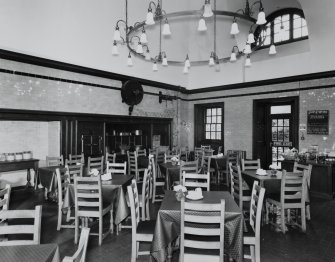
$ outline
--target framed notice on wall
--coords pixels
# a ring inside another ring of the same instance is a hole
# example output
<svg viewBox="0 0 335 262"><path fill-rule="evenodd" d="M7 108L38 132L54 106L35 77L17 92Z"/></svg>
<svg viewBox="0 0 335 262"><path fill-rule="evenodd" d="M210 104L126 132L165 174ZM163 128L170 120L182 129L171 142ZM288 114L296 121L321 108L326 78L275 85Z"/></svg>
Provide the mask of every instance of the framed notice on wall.
<svg viewBox="0 0 335 262"><path fill-rule="evenodd" d="M307 134L329 135L329 110L309 110L311 111L307 111Z"/></svg>

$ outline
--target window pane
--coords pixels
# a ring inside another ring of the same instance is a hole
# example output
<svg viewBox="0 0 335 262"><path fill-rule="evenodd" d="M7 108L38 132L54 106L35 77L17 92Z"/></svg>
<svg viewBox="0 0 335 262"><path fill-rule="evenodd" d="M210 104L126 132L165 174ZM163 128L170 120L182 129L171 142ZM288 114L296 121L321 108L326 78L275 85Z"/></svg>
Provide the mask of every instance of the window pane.
<svg viewBox="0 0 335 262"><path fill-rule="evenodd" d="M211 126L211 131L216 131L215 128L215 126L217 125L213 124Z"/></svg>
<svg viewBox="0 0 335 262"><path fill-rule="evenodd" d="M308 36L308 31L307 27L303 27L302 30L302 37L307 36Z"/></svg>
<svg viewBox="0 0 335 262"><path fill-rule="evenodd" d="M210 132L206 132L206 139L210 139Z"/></svg>
<svg viewBox="0 0 335 262"><path fill-rule="evenodd" d="M207 116L211 116L211 109L207 109L207 113L206 111Z"/></svg>
<svg viewBox="0 0 335 262"><path fill-rule="evenodd" d="M212 115L216 115L216 108L212 108Z"/></svg>
<svg viewBox="0 0 335 262"><path fill-rule="evenodd" d="M217 123L221 123L222 119L222 116L217 116Z"/></svg>
<svg viewBox="0 0 335 262"><path fill-rule="evenodd" d="M283 119L278 119L278 126L281 127L283 126Z"/></svg>
<svg viewBox="0 0 335 262"><path fill-rule="evenodd" d="M289 119L284 119L284 126L288 126L289 128Z"/></svg>
<svg viewBox="0 0 335 262"><path fill-rule="evenodd" d="M306 20L303 18L301 18L302 22L302 26L307 26Z"/></svg>
<svg viewBox="0 0 335 262"><path fill-rule="evenodd" d="M221 124L217 124L216 126L216 130L219 131L221 131Z"/></svg>
<svg viewBox="0 0 335 262"><path fill-rule="evenodd" d="M284 131L282 127L278 127L278 141L283 141L284 139Z"/></svg>
<svg viewBox="0 0 335 262"><path fill-rule="evenodd" d="M277 128L276 127L272 127L272 141L277 141L278 136L277 135Z"/></svg>
<svg viewBox="0 0 335 262"><path fill-rule="evenodd" d="M206 123L211 123L211 117L207 117Z"/></svg>
<svg viewBox="0 0 335 262"><path fill-rule="evenodd" d="M206 124L206 131L210 131L210 125L208 124Z"/></svg>
<svg viewBox="0 0 335 262"><path fill-rule="evenodd" d="M271 114L290 114L291 112L291 106L289 105L285 105L283 106L271 106Z"/></svg>
<svg viewBox="0 0 335 262"><path fill-rule="evenodd" d="M215 132L212 132L211 135L211 139L215 139Z"/></svg>
<svg viewBox="0 0 335 262"><path fill-rule="evenodd" d="M212 123L216 123L216 116L212 116Z"/></svg>
<svg viewBox="0 0 335 262"><path fill-rule="evenodd" d="M284 141L289 141L289 127L284 127Z"/></svg>
<svg viewBox="0 0 335 262"><path fill-rule="evenodd" d="M282 16L282 21L289 21L290 19L290 15L286 15Z"/></svg>
<svg viewBox="0 0 335 262"><path fill-rule="evenodd" d="M272 126L277 126L277 119L273 119L272 122Z"/></svg>
<svg viewBox="0 0 335 262"><path fill-rule="evenodd" d="M219 140L221 140L221 132L217 132L216 134L216 138Z"/></svg>
<svg viewBox="0 0 335 262"><path fill-rule="evenodd" d="M221 108L217 108L217 115L222 115L222 109Z"/></svg>
<svg viewBox="0 0 335 262"><path fill-rule="evenodd" d="M297 28L299 29L294 29L293 33L293 37L294 39L302 37L302 32L301 28Z"/></svg>
<svg viewBox="0 0 335 262"><path fill-rule="evenodd" d="M295 29L296 28L300 28L302 26L302 22L300 17L298 18L293 20L293 28Z"/></svg>

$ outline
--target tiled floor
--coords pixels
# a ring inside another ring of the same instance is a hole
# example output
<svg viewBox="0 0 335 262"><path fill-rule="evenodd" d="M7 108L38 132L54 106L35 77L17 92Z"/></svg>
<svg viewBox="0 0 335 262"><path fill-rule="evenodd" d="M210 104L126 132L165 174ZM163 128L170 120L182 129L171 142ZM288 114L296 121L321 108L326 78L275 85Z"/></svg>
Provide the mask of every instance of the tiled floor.
<svg viewBox="0 0 335 262"><path fill-rule="evenodd" d="M289 232L284 235L276 232L267 225L263 226L261 232L261 261L264 262L313 262L335 261L335 201L331 201L318 199L312 199L311 212L313 220L307 223L307 234L302 233L297 229L290 228ZM61 257L73 254L75 247L73 241L74 233L74 229L62 229L60 232L56 231L57 213L57 204L50 202L44 200L42 191L31 193L22 190L13 191L11 202L11 209L31 209L36 205L43 205L42 233L41 242L46 243L54 242L59 244ZM101 247L99 247L95 236L90 237L87 258L88 262L110 261L117 262L119 261L126 262L130 261L131 245L131 229L123 229L118 237L114 234L107 237L104 241ZM156 214L160 204L151 207L153 218ZM149 257L141 257L137 261L149 261ZM174 254L174 261L178 261L178 254Z"/></svg>

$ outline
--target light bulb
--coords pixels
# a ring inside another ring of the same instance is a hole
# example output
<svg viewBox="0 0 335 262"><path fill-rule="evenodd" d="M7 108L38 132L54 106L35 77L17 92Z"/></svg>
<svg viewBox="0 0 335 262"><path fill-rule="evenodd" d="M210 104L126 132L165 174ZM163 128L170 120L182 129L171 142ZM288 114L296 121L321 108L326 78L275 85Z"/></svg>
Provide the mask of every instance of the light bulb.
<svg viewBox="0 0 335 262"><path fill-rule="evenodd" d="M261 25L263 25L267 23L266 17L265 14L263 6L262 8L262 3L259 10L257 21L256 24Z"/></svg>
<svg viewBox="0 0 335 262"><path fill-rule="evenodd" d="M112 49L112 55L116 56L120 54L119 53L116 41L114 41Z"/></svg>
<svg viewBox="0 0 335 262"><path fill-rule="evenodd" d="M232 24L231 29L231 30L230 34L233 35L235 35L239 33L239 30L238 25L235 19L234 20Z"/></svg>
<svg viewBox="0 0 335 262"><path fill-rule="evenodd" d="M152 68L153 71L156 72L158 71L158 67L156 61L155 61Z"/></svg>
<svg viewBox="0 0 335 262"><path fill-rule="evenodd" d="M130 52L128 56L127 63L128 67L132 67L133 65L132 56L131 58Z"/></svg>
<svg viewBox="0 0 335 262"><path fill-rule="evenodd" d="M209 65L210 67L215 65L213 53L211 53L209 61Z"/></svg>
<svg viewBox="0 0 335 262"><path fill-rule="evenodd" d="M187 66L185 64L183 71L184 74L188 74L189 72L189 70Z"/></svg>
<svg viewBox="0 0 335 262"><path fill-rule="evenodd" d="M245 53L243 54L251 54L252 52L251 47L249 43L246 43L246 44L245 48L243 52Z"/></svg>
<svg viewBox="0 0 335 262"><path fill-rule="evenodd" d="M251 44L255 43L254 34L251 32L249 32L247 43Z"/></svg>
<svg viewBox="0 0 335 262"><path fill-rule="evenodd" d="M148 25L153 25L155 24L154 17L153 12L152 14L152 9L150 8L149 7L148 12L146 18L146 22L144 22Z"/></svg>
<svg viewBox="0 0 335 262"><path fill-rule="evenodd" d="M203 17L209 17L213 16L213 13L212 8L210 2L210 0L206 0L205 2L204 9Z"/></svg>
<svg viewBox="0 0 335 262"><path fill-rule="evenodd" d="M167 35L171 35L170 26L167 19L166 18L163 28L162 35L169 36Z"/></svg>
<svg viewBox="0 0 335 262"><path fill-rule="evenodd" d="M233 51L231 54L230 58L230 62L235 62L237 60L236 53Z"/></svg>
<svg viewBox="0 0 335 262"><path fill-rule="evenodd" d="M248 55L245 61L245 67L251 67L252 65L250 57L250 55Z"/></svg>
<svg viewBox="0 0 335 262"><path fill-rule="evenodd" d="M114 38L113 36L114 41L118 42L121 41L121 37L119 29L119 27L117 26L114 32Z"/></svg>
<svg viewBox="0 0 335 262"><path fill-rule="evenodd" d="M199 20L198 27L198 31L207 31L207 28L206 23L204 18L202 18Z"/></svg>
<svg viewBox="0 0 335 262"><path fill-rule="evenodd" d="M168 66L168 61L166 56L165 53L162 61L162 65L164 66Z"/></svg>
<svg viewBox="0 0 335 262"><path fill-rule="evenodd" d="M278 52L276 52L276 48L274 44L272 43L269 50L269 55L274 55Z"/></svg>
<svg viewBox="0 0 335 262"><path fill-rule="evenodd" d="M147 36L145 31L143 28L142 33L140 37L140 41L143 45L144 44L148 43Z"/></svg>

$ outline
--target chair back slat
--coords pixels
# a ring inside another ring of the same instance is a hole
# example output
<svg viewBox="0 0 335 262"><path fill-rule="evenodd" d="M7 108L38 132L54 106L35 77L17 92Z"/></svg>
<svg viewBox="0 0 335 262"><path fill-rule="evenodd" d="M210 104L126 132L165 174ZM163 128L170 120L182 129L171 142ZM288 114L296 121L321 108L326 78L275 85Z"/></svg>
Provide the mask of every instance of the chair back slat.
<svg viewBox="0 0 335 262"><path fill-rule="evenodd" d="M206 189L208 192L210 188L210 173L208 172L204 174L190 173L183 172L183 185L187 188L198 188L198 187Z"/></svg>
<svg viewBox="0 0 335 262"><path fill-rule="evenodd" d="M180 164L180 183L183 183L183 173L198 173L198 162L196 159L195 161L191 161L187 162L182 161Z"/></svg>
<svg viewBox="0 0 335 262"><path fill-rule="evenodd" d="M262 211L264 197L265 193L265 189L259 186L259 185L258 181L254 181L251 198L250 209L250 215L249 222L255 233L256 238L258 237L259 239L260 235L260 226Z"/></svg>
<svg viewBox="0 0 335 262"><path fill-rule="evenodd" d="M0 235L15 235L17 234L32 235L32 240L16 240L0 241L0 246L23 245L35 245L40 244L41 219L42 215L42 206L36 206L34 210L2 210L0 213L0 220L23 219L33 219L33 224L26 224L26 221L24 224L20 223L19 225L11 225L3 224L0 228Z"/></svg>
<svg viewBox="0 0 335 262"><path fill-rule="evenodd" d="M88 157L88 171L91 172L93 168L94 169L97 169L101 175L103 172L103 161L104 159L102 155L101 157L97 157L93 158L92 157Z"/></svg>
<svg viewBox="0 0 335 262"><path fill-rule="evenodd" d="M139 196L137 187L137 183L135 179L133 179L131 183L131 185L127 186L127 190L129 198L129 201L131 212L132 230L136 229L138 224L140 220L140 211Z"/></svg>
<svg viewBox="0 0 335 262"><path fill-rule="evenodd" d="M146 149L136 149L137 156L146 156L147 154L146 153Z"/></svg>
<svg viewBox="0 0 335 262"><path fill-rule="evenodd" d="M106 152L106 164L109 163L115 163L116 161L116 153L110 153Z"/></svg>
<svg viewBox="0 0 335 262"><path fill-rule="evenodd" d="M58 157L46 156L46 165L49 166L63 166L64 164L64 160L63 155L62 155Z"/></svg>
<svg viewBox="0 0 335 262"><path fill-rule="evenodd" d="M84 164L85 162L84 157L84 153L75 155L69 154L69 159L70 161L78 163L78 162Z"/></svg>
<svg viewBox="0 0 335 262"><path fill-rule="evenodd" d="M280 197L282 205L292 204L294 203L298 205L305 205L305 194L307 179L307 174L308 170L304 170L303 172L293 173L295 172L286 172L286 170L282 170L281 189L281 197ZM291 202L294 201L293 203Z"/></svg>
<svg viewBox="0 0 335 262"><path fill-rule="evenodd" d="M231 181L231 194L233 195L235 200L239 206L241 210L242 212L243 210L243 186L241 173L241 169L239 165L235 166L234 167L230 161L229 166Z"/></svg>
<svg viewBox="0 0 335 262"><path fill-rule="evenodd" d="M113 176L113 174L126 175L127 163L128 162L121 163L117 163L107 162L107 166L106 171L107 173L111 173Z"/></svg>
<svg viewBox="0 0 335 262"><path fill-rule="evenodd" d="M185 251L185 247L200 249L215 249L219 250L219 261L224 262L224 243L225 201L222 199L220 204L197 203L185 202L185 199L181 199L181 227L180 250L180 257L179 261L184 262ZM195 236L210 237L216 236L218 238L212 242L202 238L200 239ZM199 255L199 262L201 259L201 255ZM189 238L193 235L195 238Z"/></svg>
<svg viewBox="0 0 335 262"><path fill-rule="evenodd" d="M260 159L255 160L251 160L243 159L242 157L241 162L242 169L243 171L246 170L256 170L261 168L260 161Z"/></svg>
<svg viewBox="0 0 335 262"><path fill-rule="evenodd" d="M8 184L6 184L5 188L1 190L0 191L0 213L1 211L2 210L8 210L9 208L10 198L11 190L11 186Z"/></svg>
<svg viewBox="0 0 335 262"><path fill-rule="evenodd" d="M86 258L87 246L89 237L90 229L90 228L85 227L83 228L82 228L79 242L78 247L76 251L72 257L67 256L63 258L62 262L85 262Z"/></svg>
<svg viewBox="0 0 335 262"><path fill-rule="evenodd" d="M78 162L77 163L76 165L66 165L66 167L68 178L70 183L74 183L74 178L73 180L74 175L81 177L83 176L83 164Z"/></svg>

